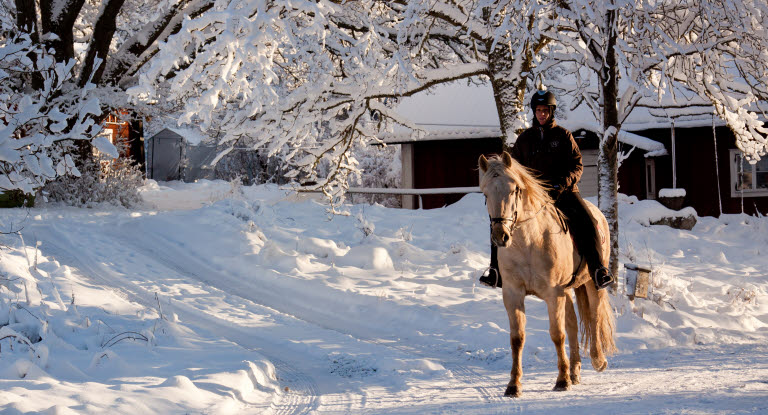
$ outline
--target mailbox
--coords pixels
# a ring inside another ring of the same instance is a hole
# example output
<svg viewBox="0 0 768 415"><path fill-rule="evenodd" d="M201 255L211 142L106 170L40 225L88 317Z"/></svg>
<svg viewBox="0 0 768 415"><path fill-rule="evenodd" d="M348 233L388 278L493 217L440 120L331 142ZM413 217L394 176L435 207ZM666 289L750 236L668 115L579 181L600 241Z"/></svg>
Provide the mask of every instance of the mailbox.
<svg viewBox="0 0 768 415"><path fill-rule="evenodd" d="M625 264L626 272L626 293L631 300L637 297L642 298L647 298L649 285L650 285L650 277L651 269L646 268L633 264Z"/></svg>

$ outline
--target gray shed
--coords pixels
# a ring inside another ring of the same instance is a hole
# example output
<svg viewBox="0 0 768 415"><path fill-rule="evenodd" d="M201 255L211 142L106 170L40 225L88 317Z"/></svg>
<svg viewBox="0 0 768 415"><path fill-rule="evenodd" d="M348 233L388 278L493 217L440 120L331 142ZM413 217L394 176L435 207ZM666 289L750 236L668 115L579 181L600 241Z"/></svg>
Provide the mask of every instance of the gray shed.
<svg viewBox="0 0 768 415"><path fill-rule="evenodd" d="M182 162L184 155L184 138L172 130L165 128L150 138L147 145L147 151L148 177L154 180L163 181L181 180L182 166Z"/></svg>
<svg viewBox="0 0 768 415"><path fill-rule="evenodd" d="M202 141L199 135L188 140L183 134L183 130L173 130L166 128L149 138L147 145L148 177L158 181L168 181L179 180L187 182L193 182L199 179L215 179L232 180L236 178L247 184L262 183L274 181L282 182L282 167L277 159L270 159L251 148L234 148L213 166L212 162L226 148L200 142L194 145L193 142Z"/></svg>

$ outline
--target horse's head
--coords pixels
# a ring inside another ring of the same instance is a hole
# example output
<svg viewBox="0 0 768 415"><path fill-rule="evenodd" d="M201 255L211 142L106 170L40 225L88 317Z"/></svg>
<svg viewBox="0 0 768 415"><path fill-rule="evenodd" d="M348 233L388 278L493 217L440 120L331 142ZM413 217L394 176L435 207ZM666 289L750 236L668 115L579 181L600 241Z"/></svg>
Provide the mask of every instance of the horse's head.
<svg viewBox="0 0 768 415"><path fill-rule="evenodd" d="M480 173L480 187L486 198L486 205L491 221L491 240L497 247L509 247L511 243L511 235L523 211L529 208L526 206L541 205L551 201L544 187L529 171L515 160L506 151L499 157L493 157L489 159L481 155L478 161Z"/></svg>
<svg viewBox="0 0 768 415"><path fill-rule="evenodd" d="M510 169L516 163L508 153L504 152L500 158L493 157L489 160L482 154L478 161L480 172L480 187L486 199L487 210L492 222L491 239L496 246L503 247L509 247L511 240L511 228L517 220L517 213L520 201L520 188L513 178Z"/></svg>

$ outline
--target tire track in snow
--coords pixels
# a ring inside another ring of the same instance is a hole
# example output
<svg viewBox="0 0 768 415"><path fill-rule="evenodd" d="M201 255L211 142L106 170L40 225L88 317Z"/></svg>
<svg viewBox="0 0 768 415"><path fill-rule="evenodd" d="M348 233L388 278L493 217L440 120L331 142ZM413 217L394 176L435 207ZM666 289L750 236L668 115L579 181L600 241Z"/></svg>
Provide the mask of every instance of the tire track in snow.
<svg viewBox="0 0 768 415"><path fill-rule="evenodd" d="M273 402L272 407L275 415L309 414L318 409L319 405L318 392L317 385L312 378L282 360L268 354L264 354L273 364L278 374L278 380L281 388L285 392L281 396L278 402Z"/></svg>
<svg viewBox="0 0 768 415"><path fill-rule="evenodd" d="M433 355L427 354L421 349L400 344L393 344L382 340L364 339L362 340L375 343L421 358L439 360L443 366L453 374L454 378L471 389L475 389L484 400L489 403L503 403L508 404L511 399L503 397L503 390L507 385L500 385L498 381L486 375L480 373L471 367L459 362L455 357L450 360L444 360ZM508 407L503 413L509 413Z"/></svg>
<svg viewBox="0 0 768 415"><path fill-rule="evenodd" d="M345 335L350 336L359 341L385 347L416 358L434 360L438 361L453 374L453 378L468 389L474 389L487 402L509 404L510 399L503 396L503 391L506 385L498 383L495 379L479 373L470 367L461 363L455 358L446 361L445 355L439 357L419 349L378 339L369 338L350 332L327 326L291 313L285 310L275 310L312 325L313 325ZM179 255L167 255L168 249L156 249L160 246L168 245L168 242L156 237L150 236L154 250L150 251L147 244L138 244L134 238L128 239L120 239L145 255L151 256L167 267L182 275L185 275L214 286L232 295L240 297L268 308L272 308L272 306L261 304L258 299L231 292L221 285L220 280L230 280L234 278L218 278L223 276L221 272L211 269L212 277L202 277L199 270L187 265L196 261L184 261L182 252L175 252ZM509 413L508 407L503 413ZM141 236L147 237L148 233Z"/></svg>
<svg viewBox="0 0 768 415"><path fill-rule="evenodd" d="M257 351L269 360L275 368L282 393L276 396L277 400L272 402L271 407L276 415L307 414L317 410L319 406L319 398L317 385L313 378L263 349L244 344L242 339L250 333L242 333L222 332L222 326L217 320L201 310L186 309L186 313L194 314L195 318L184 318L188 321L208 322L202 326L206 329L238 344L245 349ZM103 264L90 258L84 249L78 251L66 232L59 230L56 226L46 225L50 238L46 238L42 247L46 255L75 268L84 276L94 281L105 284L106 288L121 297L153 310L156 305L154 294L137 284L123 277ZM132 286L136 290L128 290Z"/></svg>
<svg viewBox="0 0 768 415"><path fill-rule="evenodd" d="M453 384L449 388L464 397L468 396L465 390L474 390L485 405L472 413L510 413L511 405L519 406L503 396L504 385L464 364L455 357L430 353L425 349L393 343L386 340L362 337L346 331L323 325L261 303L257 299L247 295L247 290L238 290L239 281L226 273L214 269L165 240L148 233L137 235L137 230L124 226L121 232L112 233L108 236L117 242L114 246L124 246L155 263L180 275L210 286L232 297L242 299L281 314L320 328L351 337L359 341L396 351L403 355L440 362L444 368L452 373ZM200 310L186 310L195 314L195 321L208 320L207 329L242 346L259 352L271 361L276 368L280 386L284 391L271 405L276 414L311 413L320 407L317 385L311 377L278 358L272 353L257 346L244 344L245 333L232 334L232 327L222 330L210 316ZM88 260L92 267L74 254L70 254L85 271L108 284L126 288L132 287L145 292L145 296L130 291L131 299L149 308L154 308L154 294L143 287L122 277L102 263L92 259ZM359 403L364 411L371 405L375 408L379 399L388 399L384 396L366 396ZM55 230L65 242L69 242L64 231ZM496 411L487 404L494 406L505 405ZM227 285L235 281L234 287ZM106 272L111 278L103 277ZM186 305L175 303L176 307Z"/></svg>

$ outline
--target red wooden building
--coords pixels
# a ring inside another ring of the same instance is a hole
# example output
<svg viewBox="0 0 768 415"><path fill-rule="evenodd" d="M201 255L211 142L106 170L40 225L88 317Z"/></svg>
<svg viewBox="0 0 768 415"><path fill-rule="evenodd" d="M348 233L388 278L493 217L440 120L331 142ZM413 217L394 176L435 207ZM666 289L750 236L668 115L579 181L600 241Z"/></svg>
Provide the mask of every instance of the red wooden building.
<svg viewBox="0 0 768 415"><path fill-rule="evenodd" d="M103 129L101 134L107 136L112 144L116 146L121 156L132 158L132 163L140 166L143 172L145 164L145 155L143 131L143 122L134 114L125 110L118 110L107 115L102 121Z"/></svg>
<svg viewBox="0 0 768 415"><path fill-rule="evenodd" d="M765 214L768 210L768 157L753 165L744 160L736 146L733 133L721 123L713 131L711 109L705 105L697 103L685 108L685 115L676 117L670 108L635 108L619 137L619 150L626 155L618 172L619 192L643 199L657 199L661 189L672 188L685 189L684 206L694 207L700 216L717 216L722 213ZM402 189L458 188L478 185L477 160L480 154L498 154L503 146L495 106L490 88L453 84L439 88L433 93L405 99L397 110L412 119L423 132L418 135L405 130L380 136L386 144L402 145ZM572 112L558 115L559 123L572 131L581 149L585 168L579 186L583 195L588 197L597 195L597 136L594 122L588 122L593 117L582 108ZM441 207L459 200L464 194L403 196L403 208L432 208Z"/></svg>
<svg viewBox="0 0 768 415"><path fill-rule="evenodd" d="M622 164L619 170L620 193L636 196L640 199L656 198L660 189L673 187L686 189L684 205L694 207L699 216L718 216L722 213L766 214L768 210L768 159L764 158L754 165L748 163L737 148L734 133L725 126L716 126L715 130L710 126L691 126L683 128L675 128L674 138L675 146L674 159L672 153L672 128L659 128L644 130L636 133L662 143L669 150L667 155L645 159L642 154L632 154Z"/></svg>

